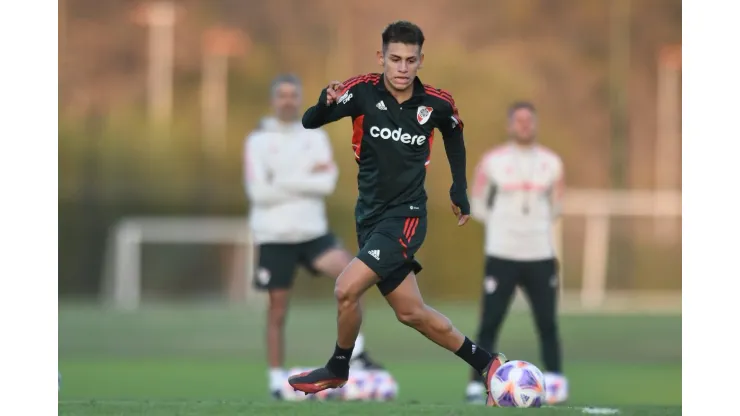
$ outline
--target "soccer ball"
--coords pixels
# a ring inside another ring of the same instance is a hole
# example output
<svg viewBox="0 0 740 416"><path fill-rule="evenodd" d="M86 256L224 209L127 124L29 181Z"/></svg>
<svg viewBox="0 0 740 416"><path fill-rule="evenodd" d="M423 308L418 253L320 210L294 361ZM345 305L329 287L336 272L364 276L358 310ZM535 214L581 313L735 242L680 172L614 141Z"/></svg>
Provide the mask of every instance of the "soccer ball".
<svg viewBox="0 0 740 416"><path fill-rule="evenodd" d="M359 370L350 372L348 380L342 388L337 389L341 400L348 401L366 401L371 399L372 387L365 371L363 370Z"/></svg>
<svg viewBox="0 0 740 416"><path fill-rule="evenodd" d="M504 407L520 407L524 408L533 407L541 407L545 398L545 392L544 377L541 371L535 366L529 362L514 360L503 364L496 372L491 381L490 392L495 406Z"/></svg>
<svg viewBox="0 0 740 416"><path fill-rule="evenodd" d="M389 372L382 370L372 370L368 372L372 382L373 387L371 395L374 401L391 401L397 398L399 389L398 384Z"/></svg>
<svg viewBox="0 0 740 416"><path fill-rule="evenodd" d="M360 369L358 370L350 370L350 376L346 385L337 391L339 395L339 400L348 401L387 401L394 400L398 393L398 385L390 373L384 370L368 370Z"/></svg>

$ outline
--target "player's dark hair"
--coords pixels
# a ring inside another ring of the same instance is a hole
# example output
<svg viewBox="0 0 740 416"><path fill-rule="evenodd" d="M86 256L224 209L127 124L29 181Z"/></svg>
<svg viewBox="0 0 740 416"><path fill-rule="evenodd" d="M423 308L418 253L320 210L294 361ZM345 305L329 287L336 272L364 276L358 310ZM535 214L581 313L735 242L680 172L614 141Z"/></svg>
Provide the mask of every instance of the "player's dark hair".
<svg viewBox="0 0 740 416"><path fill-rule="evenodd" d="M392 43L400 43L410 45L418 45L420 50L421 50L425 39L421 28L415 24L408 21L397 21L388 25L384 30L382 34L382 45L383 53L385 53L389 44Z"/></svg>
<svg viewBox="0 0 740 416"><path fill-rule="evenodd" d="M536 115L536 109L533 103L526 101L516 101L509 106L508 111L508 117L510 120L518 110L525 109L529 111L534 115Z"/></svg>

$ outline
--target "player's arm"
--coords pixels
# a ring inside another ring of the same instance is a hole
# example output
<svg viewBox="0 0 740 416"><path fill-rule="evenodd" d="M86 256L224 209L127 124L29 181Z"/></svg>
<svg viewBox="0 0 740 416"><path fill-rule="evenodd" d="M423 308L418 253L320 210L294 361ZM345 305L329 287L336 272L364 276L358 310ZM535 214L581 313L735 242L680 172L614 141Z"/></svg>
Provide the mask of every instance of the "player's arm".
<svg viewBox="0 0 740 416"><path fill-rule="evenodd" d="M488 212L490 208L488 199L490 190L493 185L487 172L487 163L489 159L485 157L476 166L474 179L472 187L471 198L471 216L475 219L481 222L485 222Z"/></svg>
<svg viewBox="0 0 740 416"><path fill-rule="evenodd" d="M442 134L445 150L450 166L452 177L452 185L450 189L450 196L453 207L453 211L458 217L458 225L463 225L468 220L471 209L467 194L466 161L466 151L463 134L464 125L459 115L453 99L448 96L449 109L444 114L444 119L440 121L438 127Z"/></svg>
<svg viewBox="0 0 740 416"><path fill-rule="evenodd" d="M345 117L354 117L360 115L360 111L358 91L363 85L358 76L342 83L333 80L327 87L323 89L317 103L306 111L302 118L302 123L304 128L311 129L319 128L327 124L341 119Z"/></svg>
<svg viewBox="0 0 740 416"><path fill-rule="evenodd" d="M311 170L307 175L305 172L295 171L292 175L284 177L279 177L275 180L279 186L287 190L303 194L319 196L326 196L332 193L335 189L338 177L338 169L333 159L332 149L327 135L323 131L318 135L316 144L311 148L311 152L305 157L310 157L313 161Z"/></svg>
<svg viewBox="0 0 740 416"><path fill-rule="evenodd" d="M281 188L274 182L272 174L264 162L264 150L265 148L259 140L259 136L253 134L246 138L244 148L244 182L247 195L251 203L257 205L272 205L287 201L293 198L292 194Z"/></svg>
<svg viewBox="0 0 740 416"><path fill-rule="evenodd" d="M560 215L565 189L565 177L563 164L561 159L558 157L556 164L556 172L555 177L550 194L550 199L552 207L553 219L557 219Z"/></svg>

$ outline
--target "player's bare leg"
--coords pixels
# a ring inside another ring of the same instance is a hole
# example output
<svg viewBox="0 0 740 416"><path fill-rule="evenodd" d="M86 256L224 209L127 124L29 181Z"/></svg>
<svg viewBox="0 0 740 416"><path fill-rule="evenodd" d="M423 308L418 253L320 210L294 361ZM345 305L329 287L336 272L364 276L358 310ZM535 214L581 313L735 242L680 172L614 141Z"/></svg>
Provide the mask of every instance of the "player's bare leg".
<svg viewBox="0 0 740 416"><path fill-rule="evenodd" d="M415 329L440 346L453 352L457 351L465 340L465 336L453 326L448 318L424 303L414 273L410 273L398 287L386 296L386 300L393 309L398 320L402 323Z"/></svg>
<svg viewBox="0 0 740 416"><path fill-rule="evenodd" d="M340 248L333 248L320 255L312 264L313 268L324 275L337 279L352 260L353 256L345 250ZM359 366L366 369L383 369L381 365L372 359L364 347L365 343L363 334L360 332L357 337L351 358L352 366Z"/></svg>
<svg viewBox="0 0 740 416"><path fill-rule="evenodd" d="M350 359L362 322L362 314L360 304L361 297L372 286L378 282L378 278L370 268L355 257L340 275L335 284L335 295L337 302L338 313L337 318L337 340L334 354L325 367L289 377L289 382L294 389L308 393L316 393L325 389L342 387L348 379Z"/></svg>
<svg viewBox="0 0 740 416"><path fill-rule="evenodd" d="M362 315L360 302L361 298L368 289L377 283L379 279L372 270L361 261L357 259L353 259L345 270L339 277L335 285L335 297L337 301L338 314L337 319L338 338L337 343L339 347L347 349L352 348L360 328L362 320Z"/></svg>
<svg viewBox="0 0 740 416"><path fill-rule="evenodd" d="M269 291L269 304L267 314L267 328L266 332L269 372L270 392L277 398L279 398L281 386L285 379L283 367L284 361L284 330L290 296L290 291L286 289L273 289Z"/></svg>
<svg viewBox="0 0 740 416"><path fill-rule="evenodd" d="M490 382L495 372L507 359L503 354L497 353L491 354L473 343L457 329L447 317L424 303L414 273L410 273L399 286L386 296L386 300L394 310L399 321L408 326L412 327L438 345L454 353L465 361L484 378L488 392L490 390ZM489 393L486 404L493 404Z"/></svg>

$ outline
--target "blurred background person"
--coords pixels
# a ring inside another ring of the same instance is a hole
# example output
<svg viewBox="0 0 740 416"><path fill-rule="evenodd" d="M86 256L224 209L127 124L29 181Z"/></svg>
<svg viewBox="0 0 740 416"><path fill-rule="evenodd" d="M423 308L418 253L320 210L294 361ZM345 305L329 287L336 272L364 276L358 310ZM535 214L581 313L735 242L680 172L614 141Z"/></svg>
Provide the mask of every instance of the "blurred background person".
<svg viewBox="0 0 740 416"><path fill-rule="evenodd" d="M287 378L284 366L284 331L289 301L297 267L302 265L315 275L320 274L336 279L353 257L340 246L337 238L329 229L324 198L334 191L339 172L333 160L331 144L325 132L321 129L309 130L303 128L300 120L301 98L301 82L295 75L280 75L271 83L272 116L264 118L257 129L247 137L245 145L245 185L250 204L249 225L258 250L257 268L254 282L256 289L268 291L269 297L267 320L267 350L269 369L269 388L274 398L281 399L281 388ZM364 338L361 334L351 360L353 367L380 368L378 364L371 361L364 349Z"/></svg>
<svg viewBox="0 0 740 416"><path fill-rule="evenodd" d="M557 154L537 142L537 117L534 105L528 102L516 102L508 109L508 143L487 152L476 167L472 193L472 216L485 225L485 258L481 315L477 343L486 349L495 350L502 324L518 287L522 288L530 304L539 336L547 389L546 400L552 404L565 401L568 394L567 380L562 374L561 349L557 323L558 267L552 231L553 222L558 215L564 188L563 162ZM479 403L484 387L480 375L472 374L466 393L467 400Z"/></svg>

